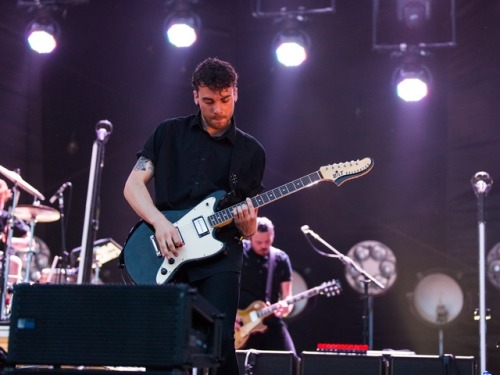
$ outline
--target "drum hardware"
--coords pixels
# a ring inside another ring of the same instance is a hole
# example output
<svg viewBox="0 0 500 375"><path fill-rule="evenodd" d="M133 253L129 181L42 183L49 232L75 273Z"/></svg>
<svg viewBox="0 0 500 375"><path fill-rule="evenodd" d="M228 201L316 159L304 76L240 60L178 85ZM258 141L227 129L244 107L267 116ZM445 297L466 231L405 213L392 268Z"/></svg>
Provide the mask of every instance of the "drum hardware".
<svg viewBox="0 0 500 375"><path fill-rule="evenodd" d="M29 222L31 230L30 235L29 249L27 253L25 278L24 276L24 282L29 282L31 271L30 270L34 253L34 233L35 227L38 222L44 223L53 222L59 220L61 215L56 209L46 206L38 204L32 205L18 205L13 211L15 216L27 222Z"/></svg>
<svg viewBox="0 0 500 375"><path fill-rule="evenodd" d="M2 271L0 279L2 288L1 293L0 320L6 320L9 314L7 310L7 296L9 285L9 277L10 263L12 248L12 241L14 230L14 219L16 214L22 216L18 218L22 220L30 219L30 242L29 249L27 253L27 267L25 281L29 281L30 270L33 254L33 246L34 230L36 221L45 222L57 220L56 215L50 207L43 206L38 203L46 198L40 192L24 180L20 175L18 171L11 171L0 165L0 172L15 184L11 190L13 191L12 204L8 213L8 231L6 245L6 255L2 260ZM19 198L19 188L34 196L34 204L30 206L16 206Z"/></svg>
<svg viewBox="0 0 500 375"><path fill-rule="evenodd" d="M15 215L25 221L29 222L31 230L29 244L28 248L23 250L27 254L26 259L26 268L24 282L29 282L31 275L31 266L33 261L33 257L37 252L35 247L36 243L34 233L36 222L46 223L56 221L60 219L60 213L56 210L50 207L41 205L19 205L14 211Z"/></svg>

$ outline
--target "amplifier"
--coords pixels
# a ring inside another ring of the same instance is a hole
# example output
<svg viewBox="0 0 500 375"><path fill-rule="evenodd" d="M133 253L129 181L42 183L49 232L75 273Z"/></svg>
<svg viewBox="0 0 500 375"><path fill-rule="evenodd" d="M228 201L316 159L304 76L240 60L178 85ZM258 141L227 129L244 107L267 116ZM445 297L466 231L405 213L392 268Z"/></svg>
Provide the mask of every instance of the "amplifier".
<svg viewBox="0 0 500 375"><path fill-rule="evenodd" d="M386 375L386 362L382 356L350 355L314 352L303 351L301 354L300 375L313 375L324 374L347 375Z"/></svg>
<svg viewBox="0 0 500 375"><path fill-rule="evenodd" d="M277 375L298 375L298 358L293 352L285 351L275 351L253 350L237 350L236 352L239 368L239 375L268 375L272 374Z"/></svg>
<svg viewBox="0 0 500 375"><path fill-rule="evenodd" d="M9 344L7 359L9 366L29 364L34 365L121 366L133 366L165 369L199 367L216 367L221 361L220 348L222 315L194 290L186 285L149 286L121 285L86 285L16 284L14 288L10 321Z"/></svg>
<svg viewBox="0 0 500 375"><path fill-rule="evenodd" d="M390 375L418 375L422 374L431 375L440 375L444 374L449 375L476 375L476 365L474 357L448 355L440 356L436 356L414 355L416 356L398 357L394 357L390 358Z"/></svg>

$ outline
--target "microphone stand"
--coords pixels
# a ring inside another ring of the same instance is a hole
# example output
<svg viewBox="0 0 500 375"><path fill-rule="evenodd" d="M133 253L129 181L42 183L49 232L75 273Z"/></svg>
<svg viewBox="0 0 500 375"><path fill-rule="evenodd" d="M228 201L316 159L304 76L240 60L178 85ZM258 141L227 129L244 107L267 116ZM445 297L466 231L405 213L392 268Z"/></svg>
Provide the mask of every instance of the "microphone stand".
<svg viewBox="0 0 500 375"><path fill-rule="evenodd" d="M367 342L366 338L368 337L369 348L372 349L372 336L373 324L372 301L371 297L368 292L369 283L372 282L380 288L385 289L384 285L382 284L355 262L348 256L341 253L318 235L307 227L302 229L304 233L308 233L328 248L335 254L335 258L338 258L344 265L353 267L356 271L364 276L364 312L362 317L363 325L363 337L365 345Z"/></svg>
<svg viewBox="0 0 500 375"><path fill-rule="evenodd" d="M61 268L65 270L71 266L72 266L69 261L69 255L67 251L66 240L66 229L64 209L64 196L63 192L58 192L58 205L60 213L61 240Z"/></svg>
<svg viewBox="0 0 500 375"><path fill-rule="evenodd" d="M471 178L471 183L477 198L478 214L478 240L479 262L479 323L480 345L480 375L487 374L486 366L486 298L485 275L485 244L486 220L485 199L488 192L490 191L493 181L487 172L478 172Z"/></svg>
<svg viewBox="0 0 500 375"><path fill-rule="evenodd" d="M99 224L98 190L100 189L101 175L101 171L104 165L104 157L105 145L112 131L112 123L106 120L101 120L96 125L96 134L97 138L94 142L90 170L87 195L86 208L83 232L78 275L77 282L79 284L91 282L92 265L93 257L94 244Z"/></svg>

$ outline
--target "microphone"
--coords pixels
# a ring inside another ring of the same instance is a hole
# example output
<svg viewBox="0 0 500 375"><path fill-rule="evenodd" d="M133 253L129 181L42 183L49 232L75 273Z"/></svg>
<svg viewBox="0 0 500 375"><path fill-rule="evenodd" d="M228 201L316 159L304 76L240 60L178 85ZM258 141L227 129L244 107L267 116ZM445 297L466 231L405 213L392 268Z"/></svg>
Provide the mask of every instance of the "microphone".
<svg viewBox="0 0 500 375"><path fill-rule="evenodd" d="M61 193L62 194L67 187L71 187L73 183L69 182L64 182L60 187L49 200L52 205Z"/></svg>
<svg viewBox="0 0 500 375"><path fill-rule="evenodd" d="M106 142L112 132L113 128L112 124L110 121L106 120L102 120L97 123L95 128L97 137L98 140Z"/></svg>
<svg viewBox="0 0 500 375"><path fill-rule="evenodd" d="M473 188L476 195L483 194L487 194L490 190L492 186L493 182L492 178L490 176L487 172L481 171L479 172L478 172L473 176L471 180L471 184Z"/></svg>
<svg viewBox="0 0 500 375"><path fill-rule="evenodd" d="M300 228L301 230L304 234L307 234L311 232L310 227L308 225L304 225Z"/></svg>

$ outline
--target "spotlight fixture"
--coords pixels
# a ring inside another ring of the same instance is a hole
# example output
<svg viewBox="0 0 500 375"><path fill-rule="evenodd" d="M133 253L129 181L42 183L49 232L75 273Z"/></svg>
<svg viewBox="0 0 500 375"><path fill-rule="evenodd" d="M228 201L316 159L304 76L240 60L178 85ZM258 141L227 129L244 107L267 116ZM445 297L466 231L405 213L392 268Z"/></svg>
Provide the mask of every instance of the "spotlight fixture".
<svg viewBox="0 0 500 375"><path fill-rule="evenodd" d="M57 46L60 33L60 28L58 23L52 15L59 11L66 11L68 6L86 3L90 0L17 0L18 7L27 7L29 12L35 14L34 18L28 25L25 32L27 41L31 49L40 54L47 54L53 52Z"/></svg>
<svg viewBox="0 0 500 375"><path fill-rule="evenodd" d="M411 54L404 57L403 62L394 72L392 80L392 84L396 91L398 97L407 102L417 102L425 98L428 94L432 79L431 73L428 67L421 62L415 54Z"/></svg>
<svg viewBox="0 0 500 375"><path fill-rule="evenodd" d="M446 272L435 271L427 273L425 276L421 275L414 292L409 295L412 306L411 310L415 313L427 323L438 326L443 326L449 324L459 316L464 306L464 293L460 285L457 280Z"/></svg>
<svg viewBox="0 0 500 375"><path fill-rule="evenodd" d="M26 30L26 37L31 49L40 54L47 54L53 52L57 46L59 35L59 24L49 15L37 16L32 22L30 22Z"/></svg>
<svg viewBox="0 0 500 375"><path fill-rule="evenodd" d="M164 30L167 41L176 47L181 48L191 47L197 39L197 35L201 27L201 21L198 15L191 10L191 5L197 3L197 0L175 0L167 2L167 5L173 4L174 8L173 12L165 19Z"/></svg>
<svg viewBox="0 0 500 375"><path fill-rule="evenodd" d="M378 286L372 283L368 283L368 294L372 296L381 294L387 292L397 279L396 264L396 258L392 250L386 245L378 241L368 240L355 244L349 251L347 255L357 263L367 272L383 285L384 289L379 288ZM346 279L352 288L361 294L365 294L365 277L349 264L345 269L345 273Z"/></svg>
<svg viewBox="0 0 500 375"><path fill-rule="evenodd" d="M315 7L306 7L301 5L297 5L296 9L290 9L294 6L293 1L287 1L280 4L277 2L267 2L267 7L263 6L261 0L255 0L252 15L256 18L273 17L276 24L282 24L281 29L274 39L273 46L276 59L279 63L287 67L295 67L300 65L306 61L308 55L311 42L307 33L303 30L303 26L308 19L306 16L310 15L330 13L336 13L335 0L324 0L322 5L321 1L315 2Z"/></svg>
<svg viewBox="0 0 500 375"><path fill-rule="evenodd" d="M310 39L306 32L301 27L301 23L305 22L305 18L301 16L291 16L284 21L284 25L281 31L277 35L274 43L276 59L283 65L287 67L295 67L304 63L307 58L310 45Z"/></svg>
<svg viewBox="0 0 500 375"><path fill-rule="evenodd" d="M500 289L500 242L492 247L488 254L486 261L487 264L486 269L486 273L488 278L492 285L499 289Z"/></svg>

